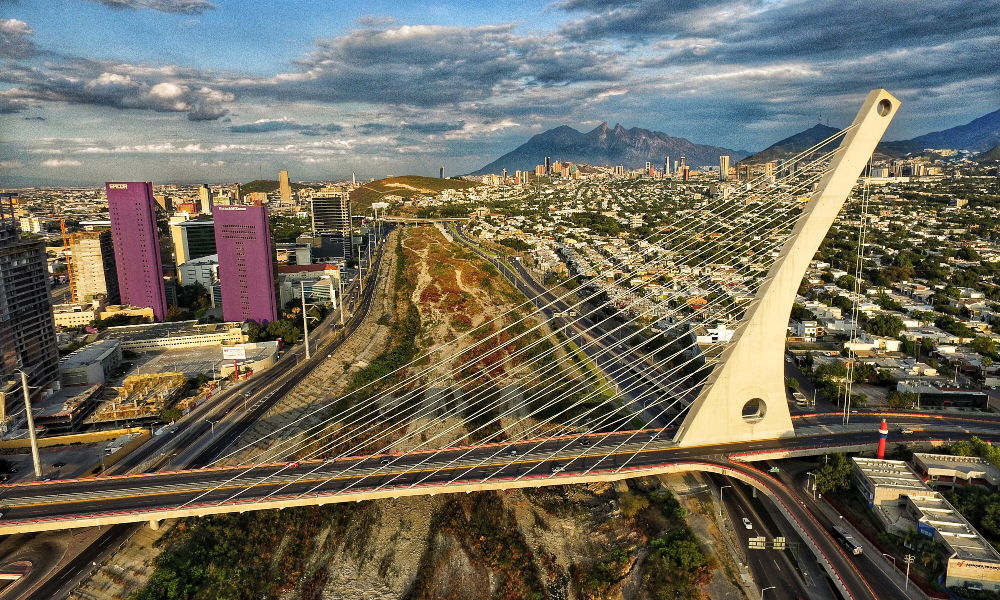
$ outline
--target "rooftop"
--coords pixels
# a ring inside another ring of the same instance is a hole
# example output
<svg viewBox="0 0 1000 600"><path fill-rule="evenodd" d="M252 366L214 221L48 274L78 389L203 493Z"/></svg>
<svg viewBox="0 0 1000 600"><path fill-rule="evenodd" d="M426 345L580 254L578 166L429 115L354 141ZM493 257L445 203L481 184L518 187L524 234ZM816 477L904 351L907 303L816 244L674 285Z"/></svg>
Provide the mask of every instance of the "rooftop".
<svg viewBox="0 0 1000 600"><path fill-rule="evenodd" d="M123 341L144 340L202 335L226 331L232 329L241 329L243 324L239 322L198 325L196 320L134 325L115 327L109 327L103 334L104 339L115 339Z"/></svg>
<svg viewBox="0 0 1000 600"><path fill-rule="evenodd" d="M913 458L917 466L927 472L928 476L944 476L964 479L968 481L975 479L984 480L993 486L1000 487L1000 470L985 459L978 457L943 455L924 453L914 453Z"/></svg>
<svg viewBox="0 0 1000 600"><path fill-rule="evenodd" d="M61 364L61 369L66 370L88 365L104 360L108 356L116 351L121 345L117 339L107 339L101 341L95 342L77 350L62 359Z"/></svg>

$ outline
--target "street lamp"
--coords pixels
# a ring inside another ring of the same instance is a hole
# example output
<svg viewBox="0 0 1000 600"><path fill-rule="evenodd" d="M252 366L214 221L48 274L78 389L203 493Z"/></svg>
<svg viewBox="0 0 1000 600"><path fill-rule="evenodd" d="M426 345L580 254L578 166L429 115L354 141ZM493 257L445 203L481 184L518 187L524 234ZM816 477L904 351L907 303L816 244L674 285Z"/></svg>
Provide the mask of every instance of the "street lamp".
<svg viewBox="0 0 1000 600"><path fill-rule="evenodd" d="M730 485L720 486L720 509L719 514L720 518L722 517L723 513L723 499L722 501L723 490L726 488L731 488L732 486Z"/></svg>
<svg viewBox="0 0 1000 600"><path fill-rule="evenodd" d="M30 396L27 375L23 370L19 369L14 372L20 373L28 428L31 445L31 450L36 478L41 478L42 476L37 438L30 401Z"/></svg>
<svg viewBox="0 0 1000 600"><path fill-rule="evenodd" d="M813 499L816 500L816 475L811 471L807 472L807 488L810 488L812 492ZM812 483L811 488L809 485L809 481L810 477L812 479Z"/></svg>
<svg viewBox="0 0 1000 600"><path fill-rule="evenodd" d="M218 421L214 421L208 420L207 419L204 421L210 423L211 427L211 431L213 439L214 439L214 427L217 422L218 424Z"/></svg>
<svg viewBox="0 0 1000 600"><path fill-rule="evenodd" d="M891 555L886 553L882 553L883 556L891 559L893 562L894 568L896 564L895 561L895 557Z"/></svg>
<svg viewBox="0 0 1000 600"><path fill-rule="evenodd" d="M766 588L763 588L760 592L760 599L763 600L763 596L764 592L768 590L775 589L775 586L770 586Z"/></svg>

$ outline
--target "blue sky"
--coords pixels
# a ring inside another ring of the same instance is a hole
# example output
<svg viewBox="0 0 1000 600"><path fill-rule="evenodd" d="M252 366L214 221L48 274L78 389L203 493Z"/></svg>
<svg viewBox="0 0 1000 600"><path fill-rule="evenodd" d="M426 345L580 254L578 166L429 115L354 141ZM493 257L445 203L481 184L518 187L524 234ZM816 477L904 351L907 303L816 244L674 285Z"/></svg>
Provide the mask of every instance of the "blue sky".
<svg viewBox="0 0 1000 600"><path fill-rule="evenodd" d="M845 125L871 87L886 87L905 102L887 137L900 139L957 125L999 108L1000 2L875 0L583 0L483 2L414 2L301 0L0 0L0 187L7 176L70 180L245 181L286 168L298 180L436 173L439 165L451 174L471 172L540 132L563 123L585 131L605 121L659 130L700 143L754 151L815 123L819 114L832 125Z"/></svg>

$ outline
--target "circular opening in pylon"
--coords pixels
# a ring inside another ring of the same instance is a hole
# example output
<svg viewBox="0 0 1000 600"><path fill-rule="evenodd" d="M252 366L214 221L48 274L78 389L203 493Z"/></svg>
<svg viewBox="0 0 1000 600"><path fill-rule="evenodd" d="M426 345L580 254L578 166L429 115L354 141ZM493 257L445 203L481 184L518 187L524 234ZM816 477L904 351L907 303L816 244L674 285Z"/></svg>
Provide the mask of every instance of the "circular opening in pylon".
<svg viewBox="0 0 1000 600"><path fill-rule="evenodd" d="M762 398L753 398L745 403L742 409L742 418L748 423L753 424L762 420L766 412L766 406Z"/></svg>
<svg viewBox="0 0 1000 600"><path fill-rule="evenodd" d="M883 117L888 115L892 108L892 104L888 99L884 99L879 102L877 106L878 114Z"/></svg>

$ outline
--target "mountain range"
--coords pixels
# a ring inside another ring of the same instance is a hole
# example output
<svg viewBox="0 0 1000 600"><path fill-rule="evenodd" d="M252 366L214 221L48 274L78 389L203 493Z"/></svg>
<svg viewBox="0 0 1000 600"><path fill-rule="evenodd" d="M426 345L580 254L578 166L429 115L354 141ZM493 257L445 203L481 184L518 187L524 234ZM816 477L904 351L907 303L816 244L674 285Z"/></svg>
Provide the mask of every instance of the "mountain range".
<svg viewBox="0 0 1000 600"><path fill-rule="evenodd" d="M561 126L536 135L522 145L480 169L471 175L499 174L505 167L510 174L517 170L532 170L548 156L555 160L599 166L623 165L628 169L644 167L646 162L651 162L661 168L665 156L677 161L683 154L691 166L717 165L720 155L729 155L731 162L760 163L791 157L839 132L837 128L819 124L782 140L757 153L698 144L683 138L673 137L661 132L637 128L626 129L620 125L610 128L606 122L586 134L567 126ZM896 158L921 152L928 148L965 150L981 153L981 160L1000 160L1000 109L963 125L922 135L908 140L881 142L875 151L885 158ZM819 150L831 150L839 143L838 139Z"/></svg>
<svg viewBox="0 0 1000 600"><path fill-rule="evenodd" d="M1000 150L996 150L1000 142L1000 109L978 118L966 124L941 131L933 132L907 140L881 142L876 149L877 158L898 158L910 154L919 154L928 148L964 150L980 153L977 159L981 161L1000 160ZM788 158L805 150L838 132L839 129L818 124L804 131L784 139L755 154L744 159L743 163L759 163ZM826 144L821 150L832 150L840 140Z"/></svg>
<svg viewBox="0 0 1000 600"><path fill-rule="evenodd" d="M749 152L693 143L687 139L669 136L665 133L638 128L626 129L617 123L612 129L606 122L591 131L584 133L567 126L561 126L536 135L522 145L473 173L471 175L498 174L505 168L510 174L517 170L533 171L536 165L541 164L547 155L554 161L580 163L595 166L612 166L621 165L628 169L643 168L646 162L651 162L661 170L666 156L674 161L685 155L688 166L718 165L720 155L729 155L732 164L747 156Z"/></svg>

